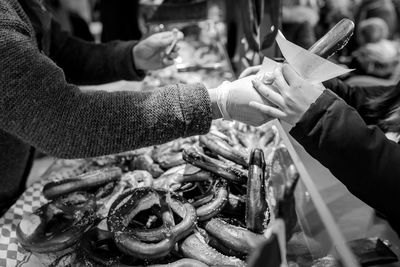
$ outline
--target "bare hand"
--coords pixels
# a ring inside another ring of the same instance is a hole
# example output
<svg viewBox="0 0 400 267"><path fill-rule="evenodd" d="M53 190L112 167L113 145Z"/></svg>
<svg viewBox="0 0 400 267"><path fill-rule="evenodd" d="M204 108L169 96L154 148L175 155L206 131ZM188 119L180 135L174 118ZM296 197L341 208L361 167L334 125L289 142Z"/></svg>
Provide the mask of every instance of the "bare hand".
<svg viewBox="0 0 400 267"><path fill-rule="evenodd" d="M170 55L166 56L165 52L168 47L172 44L176 36L179 40L183 39L183 33L178 31L175 33L172 31L165 31L167 32L156 33L141 41L133 48L133 55L136 68L142 70L153 70L160 69L173 64L174 63L174 59L178 56L177 52L179 48L175 46Z"/></svg>
<svg viewBox="0 0 400 267"><path fill-rule="evenodd" d="M303 115L322 93L326 89L321 83L315 84L309 82L305 80L296 73L292 67L287 64L283 64L282 68L277 68L274 74L275 79L272 86L265 85L258 80L257 79L253 80L253 86L260 94L276 106L262 104L254 101L249 104L250 106L266 115L281 119L293 125L294 125L300 120Z"/></svg>

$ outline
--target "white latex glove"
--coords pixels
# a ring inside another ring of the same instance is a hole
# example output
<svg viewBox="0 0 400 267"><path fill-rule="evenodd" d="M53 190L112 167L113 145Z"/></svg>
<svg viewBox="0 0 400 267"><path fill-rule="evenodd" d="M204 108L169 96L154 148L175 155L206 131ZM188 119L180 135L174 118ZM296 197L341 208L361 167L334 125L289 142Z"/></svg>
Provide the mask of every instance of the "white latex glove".
<svg viewBox="0 0 400 267"><path fill-rule="evenodd" d="M256 66L251 66L243 70L239 76L239 79L244 78L251 75L257 74L260 70L262 66L263 65L254 65Z"/></svg>
<svg viewBox="0 0 400 267"><path fill-rule="evenodd" d="M166 51L176 38L179 40L183 39L183 33L179 31L167 31L165 32L157 33L152 35L141 41L133 47L133 55L136 68L142 70L153 70L160 69L173 64L175 59L178 55L177 51L179 49L176 45L169 56L166 55Z"/></svg>
<svg viewBox="0 0 400 267"><path fill-rule="evenodd" d="M258 93L253 86L252 82L256 77L252 75L232 82L223 82L216 90L217 100L217 104L223 118L229 120L235 120L254 126L258 126L263 124L272 119L272 117L259 110L250 107L249 102L256 102L261 103L264 105L270 105L270 102Z"/></svg>

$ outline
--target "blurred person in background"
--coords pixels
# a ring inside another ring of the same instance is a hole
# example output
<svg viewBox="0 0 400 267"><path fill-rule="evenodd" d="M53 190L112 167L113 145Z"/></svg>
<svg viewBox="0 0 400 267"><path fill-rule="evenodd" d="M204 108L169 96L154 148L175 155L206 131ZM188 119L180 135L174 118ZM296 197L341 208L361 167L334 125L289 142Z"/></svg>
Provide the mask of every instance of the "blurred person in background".
<svg viewBox="0 0 400 267"><path fill-rule="evenodd" d="M394 4L393 4L392 0L362 0L355 10L354 17L355 29L357 32L357 28L361 23L363 21L370 18L380 18L385 21L388 27L388 38L392 39L398 26L398 20Z"/></svg>
<svg viewBox="0 0 400 267"><path fill-rule="evenodd" d="M282 31L286 39L306 49L310 47L314 44L316 40L314 28L317 23L319 18L318 9L305 5L301 5L292 1L285 0L282 4Z"/></svg>
<svg viewBox="0 0 400 267"><path fill-rule="evenodd" d="M359 46L352 54L353 59L349 66L356 69L352 75L368 75L383 78L390 78L395 70L399 60L398 55L398 46L397 42L388 39L389 37L389 29L385 21L380 18L370 18L363 21L358 25L356 34L357 42Z"/></svg>
<svg viewBox="0 0 400 267"><path fill-rule="evenodd" d="M66 31L70 33L74 36L87 41L94 41L94 38L90 31L89 27L88 22L83 16L71 8L71 3L68 4L68 0L45 0L45 4L48 9L52 14L54 18L61 26L62 30Z"/></svg>
<svg viewBox="0 0 400 267"><path fill-rule="evenodd" d="M139 6L139 0L100 0L100 20L102 24L102 29L101 42L107 42L113 40L138 40L143 36L139 28L138 16Z"/></svg>
<svg viewBox="0 0 400 267"><path fill-rule="evenodd" d="M383 20L387 24L388 32L387 39L392 40L396 33L399 21L395 7L392 0L361 0L357 5L356 3L352 16L353 16L352 20L354 21L355 25L355 36L352 37L346 47L347 55L350 55L362 45L364 44L358 42L362 40L356 36L359 32L358 28L364 20L372 18L379 18Z"/></svg>

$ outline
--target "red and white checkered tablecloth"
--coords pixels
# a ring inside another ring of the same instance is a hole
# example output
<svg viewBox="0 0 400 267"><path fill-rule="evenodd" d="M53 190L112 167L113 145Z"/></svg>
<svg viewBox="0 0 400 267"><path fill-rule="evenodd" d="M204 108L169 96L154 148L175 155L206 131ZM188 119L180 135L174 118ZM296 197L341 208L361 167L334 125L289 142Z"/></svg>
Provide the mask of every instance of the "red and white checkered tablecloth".
<svg viewBox="0 0 400 267"><path fill-rule="evenodd" d="M54 164L48 169L42 177L43 179L31 185L20 197L16 202L0 219L0 267L31 266L40 266L40 261L31 253L23 249L19 244L16 234L16 229L23 216L32 212L47 202L42 193L42 188L49 180L58 179L63 179L77 175L83 172L85 161L81 160L56 160Z"/></svg>

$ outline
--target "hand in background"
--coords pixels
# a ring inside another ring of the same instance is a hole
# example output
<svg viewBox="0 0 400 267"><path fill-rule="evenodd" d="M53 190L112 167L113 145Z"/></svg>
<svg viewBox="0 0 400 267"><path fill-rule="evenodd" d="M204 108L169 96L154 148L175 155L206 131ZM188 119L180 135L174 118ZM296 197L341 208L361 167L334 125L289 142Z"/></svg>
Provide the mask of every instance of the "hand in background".
<svg viewBox="0 0 400 267"><path fill-rule="evenodd" d="M173 64L175 62L173 61L178 55L178 48L176 45L169 56L166 55L166 49L173 43L175 36L179 40L183 40L183 33L178 31L167 31L165 32L157 33L152 35L141 41L133 48L133 55L136 69L145 70L153 70L160 69Z"/></svg>
<svg viewBox="0 0 400 267"><path fill-rule="evenodd" d="M270 101L274 105L266 105L262 103L254 101L250 102L250 106L259 112L269 116L283 120L293 125L295 125L309 108L323 92L326 88L320 83L314 84L305 80L297 74L291 66L287 64L283 64L282 68L277 68L274 73L274 79L272 86L266 85L255 79L253 81L254 88L265 98Z"/></svg>

